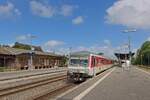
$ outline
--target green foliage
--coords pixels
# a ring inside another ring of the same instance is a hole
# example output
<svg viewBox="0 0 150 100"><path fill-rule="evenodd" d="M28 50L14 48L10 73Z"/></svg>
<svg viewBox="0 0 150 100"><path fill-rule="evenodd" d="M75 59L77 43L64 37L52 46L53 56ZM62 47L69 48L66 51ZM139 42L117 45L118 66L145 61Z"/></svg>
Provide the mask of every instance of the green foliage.
<svg viewBox="0 0 150 100"><path fill-rule="evenodd" d="M64 64L65 65L69 64L68 63L68 58L64 56L62 61Z"/></svg>
<svg viewBox="0 0 150 100"><path fill-rule="evenodd" d="M4 72L11 71L15 71L15 69L11 69L11 68L5 66L3 67L0 66L0 72Z"/></svg>
<svg viewBox="0 0 150 100"><path fill-rule="evenodd" d="M139 50L137 51L137 55L135 59L131 61L134 63L132 64L137 64L142 65L140 64L145 65L150 65L150 41L147 41L144 43L143 44Z"/></svg>
<svg viewBox="0 0 150 100"><path fill-rule="evenodd" d="M31 49L31 45L23 44L16 42L14 46L12 47L15 48L28 50L32 50ZM35 50L35 51L39 51L43 52L43 51L40 46L32 46Z"/></svg>
<svg viewBox="0 0 150 100"><path fill-rule="evenodd" d="M4 72L4 67L0 67L0 72Z"/></svg>
<svg viewBox="0 0 150 100"><path fill-rule="evenodd" d="M28 45L23 45L17 42L16 42L14 46L12 47L15 48L28 50L31 50L31 47Z"/></svg>
<svg viewBox="0 0 150 100"><path fill-rule="evenodd" d="M102 52L98 53L98 55L104 55L104 53L100 53Z"/></svg>

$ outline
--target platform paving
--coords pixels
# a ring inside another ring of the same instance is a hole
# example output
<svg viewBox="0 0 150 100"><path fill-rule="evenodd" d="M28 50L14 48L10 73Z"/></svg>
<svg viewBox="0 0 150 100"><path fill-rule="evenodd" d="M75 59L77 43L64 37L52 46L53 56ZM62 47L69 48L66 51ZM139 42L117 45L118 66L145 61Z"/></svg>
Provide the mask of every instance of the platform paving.
<svg viewBox="0 0 150 100"><path fill-rule="evenodd" d="M59 96L58 96L57 100L71 100L75 97L77 96L84 91L89 87L93 85L95 83L101 78L113 69L110 69L101 73L95 77L87 80L87 81L72 89L63 94L62 94Z"/></svg>
<svg viewBox="0 0 150 100"><path fill-rule="evenodd" d="M68 93L60 98L58 99L61 100L99 100L150 100L150 74L136 68L137 67L132 67L128 70L123 70L122 68L116 67L112 73L110 73L106 78L105 75L110 72L109 71L105 72L105 74L97 76L94 80L96 80L86 84L85 83L86 88L83 86L80 87L69 93ZM94 85L96 86L90 90L89 88L93 86L91 85ZM105 78L101 81L98 80L101 80L103 78L104 76ZM96 84L97 83L97 85L94 84ZM88 85L89 83L90 85ZM83 91L83 87L84 89Z"/></svg>
<svg viewBox="0 0 150 100"><path fill-rule="evenodd" d="M27 70L18 71L6 72L0 72L0 82L6 80L14 79L19 78L30 76L35 76L45 74L55 73L58 72L67 71L67 68L65 67L59 67L61 68L56 68L42 69Z"/></svg>

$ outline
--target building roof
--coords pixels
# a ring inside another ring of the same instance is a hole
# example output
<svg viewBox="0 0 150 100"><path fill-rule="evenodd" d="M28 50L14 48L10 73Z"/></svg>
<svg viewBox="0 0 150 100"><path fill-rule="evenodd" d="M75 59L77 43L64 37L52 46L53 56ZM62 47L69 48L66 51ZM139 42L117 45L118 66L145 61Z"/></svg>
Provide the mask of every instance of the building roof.
<svg viewBox="0 0 150 100"><path fill-rule="evenodd" d="M31 53L31 50L20 49L9 47L0 47L0 54L7 55L14 55L27 54ZM61 56L53 53L47 52L35 51L33 52L37 55L43 55L47 56L45 55L50 56Z"/></svg>

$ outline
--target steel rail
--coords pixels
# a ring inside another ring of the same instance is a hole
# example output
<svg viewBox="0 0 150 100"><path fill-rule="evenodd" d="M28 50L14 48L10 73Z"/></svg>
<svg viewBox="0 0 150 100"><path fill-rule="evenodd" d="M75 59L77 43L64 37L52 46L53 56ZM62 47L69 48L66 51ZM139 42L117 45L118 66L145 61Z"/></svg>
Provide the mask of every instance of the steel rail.
<svg viewBox="0 0 150 100"><path fill-rule="evenodd" d="M20 92L30 89L37 87L39 87L47 84L56 82L60 81L65 80L67 75L63 74L65 75L62 75L54 77L48 78L49 79L42 80L35 82L27 84L17 86L8 88L1 90L0 91L0 98L5 96Z"/></svg>

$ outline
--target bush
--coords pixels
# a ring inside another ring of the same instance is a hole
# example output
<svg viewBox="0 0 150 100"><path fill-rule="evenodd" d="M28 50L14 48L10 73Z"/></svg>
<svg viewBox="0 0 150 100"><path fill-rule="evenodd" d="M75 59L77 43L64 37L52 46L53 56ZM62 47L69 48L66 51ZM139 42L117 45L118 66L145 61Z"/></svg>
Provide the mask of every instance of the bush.
<svg viewBox="0 0 150 100"><path fill-rule="evenodd" d="M8 67L0 67L0 72L13 71L17 70L16 69L12 69Z"/></svg>

